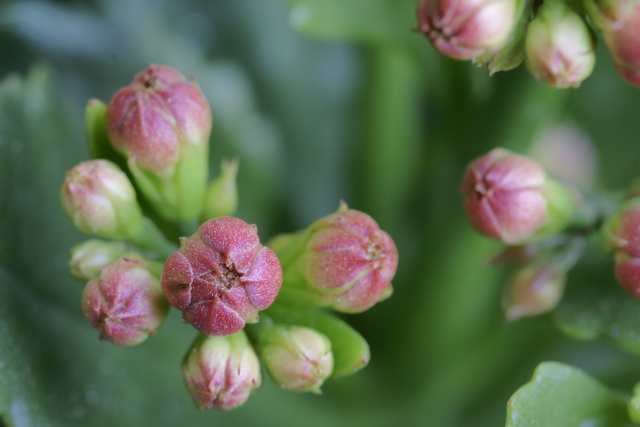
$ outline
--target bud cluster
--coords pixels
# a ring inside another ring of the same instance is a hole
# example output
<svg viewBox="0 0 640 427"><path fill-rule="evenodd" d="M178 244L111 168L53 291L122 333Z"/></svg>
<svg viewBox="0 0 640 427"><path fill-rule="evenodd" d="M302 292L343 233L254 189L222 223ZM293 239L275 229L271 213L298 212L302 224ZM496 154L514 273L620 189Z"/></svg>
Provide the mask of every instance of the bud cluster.
<svg viewBox="0 0 640 427"><path fill-rule="evenodd" d="M596 34L589 23L593 24L602 35L619 75L628 82L640 87L640 39L637 34L637 29L640 24L640 4L635 0L584 0L580 3L563 0L546 0L539 2L524 0L422 0L417 7L418 30L432 43L436 50L449 57L460 60L471 60L478 65L486 67L490 74L515 68L524 60L528 70L536 79L556 88L578 87L591 73L595 65Z"/></svg>
<svg viewBox="0 0 640 427"><path fill-rule="evenodd" d="M291 391L319 393L325 379L352 374L369 362L369 348L364 337L325 308L347 313L363 312L391 295L398 255L394 242L371 217L342 205L336 213L320 219L299 233L277 236L268 247L261 243L256 227L234 216L238 201L236 183L238 161L222 161L220 175L207 184L211 111L199 87L170 66L152 65L135 76L131 84L119 90L107 105L92 99L85 110L91 159L69 169L60 193L64 209L79 230L105 240L91 239L72 248L70 267L73 276L86 283L82 298L82 309L90 324L99 331L100 338L125 347L139 344L158 331L171 306L182 312L183 321L199 333L183 360L182 370L187 388L199 409L216 408L228 411L243 404L261 383L261 360L276 385Z"/></svg>

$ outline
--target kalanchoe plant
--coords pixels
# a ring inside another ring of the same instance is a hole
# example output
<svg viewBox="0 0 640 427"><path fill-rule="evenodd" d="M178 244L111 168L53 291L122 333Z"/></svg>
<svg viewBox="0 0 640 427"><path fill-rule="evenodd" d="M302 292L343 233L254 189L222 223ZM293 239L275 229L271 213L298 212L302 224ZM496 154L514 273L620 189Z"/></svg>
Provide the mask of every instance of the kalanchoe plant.
<svg viewBox="0 0 640 427"><path fill-rule="evenodd" d="M91 239L75 246L71 250L70 269L73 276L81 280L89 280L99 277L102 269L122 257L135 258L137 254L129 246L121 242L106 241L94 239Z"/></svg>

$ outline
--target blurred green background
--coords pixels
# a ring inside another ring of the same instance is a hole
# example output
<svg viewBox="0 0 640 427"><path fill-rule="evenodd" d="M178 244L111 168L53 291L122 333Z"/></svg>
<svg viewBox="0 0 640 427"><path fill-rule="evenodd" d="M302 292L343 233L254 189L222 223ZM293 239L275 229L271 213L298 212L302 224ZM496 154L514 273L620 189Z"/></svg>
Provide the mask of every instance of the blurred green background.
<svg viewBox="0 0 640 427"><path fill-rule="evenodd" d="M624 319L600 319L606 326L578 341L559 332L563 316L546 316L505 324L500 299L507 269L486 265L499 246L473 233L464 219L457 185L467 162L498 145L524 152L544 124L569 121L590 135L601 161L598 187L619 190L640 172L639 126L640 90L625 84L615 73L606 50L599 48L595 73L577 90L559 91L544 87L521 68L492 76L468 63L451 61L438 55L424 38L415 32L415 0L69 0L65 1L3 0L0 8L0 362L0 425L30 426L197 425L234 426L502 426L508 397L529 379L538 362L554 360L575 365L612 387L628 391L640 378L637 341L640 333L640 302L623 299L631 314ZM66 170L88 157L84 133L84 107L89 97L105 100L151 62L170 65L195 78L211 103L214 116L211 156L212 176L217 174L222 157L239 157L240 218L258 225L263 241L280 232L294 231L335 210L340 200L373 216L395 239L401 256L392 298L359 315L344 317L369 340L373 357L369 366L352 377L326 382L321 397L278 390L268 379L244 406L230 412L197 411L184 387L179 363L196 332L181 323L175 309L159 333L135 348L121 348L99 340L79 309L82 286L68 273L69 248L87 238L74 228L59 207L58 193ZM569 291L588 285L623 298L612 277L610 261L594 248L570 276ZM570 305L565 314L574 321L595 306L587 299L580 310Z"/></svg>

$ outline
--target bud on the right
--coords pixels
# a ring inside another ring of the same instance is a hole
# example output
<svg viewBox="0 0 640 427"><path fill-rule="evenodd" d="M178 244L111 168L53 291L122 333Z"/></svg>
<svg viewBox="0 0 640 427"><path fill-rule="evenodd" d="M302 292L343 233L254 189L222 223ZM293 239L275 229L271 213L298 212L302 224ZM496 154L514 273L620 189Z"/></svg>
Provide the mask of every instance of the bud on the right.
<svg viewBox="0 0 640 427"><path fill-rule="evenodd" d="M595 44L593 36L585 20L575 12L562 0L546 0L540 7L534 19L530 22L527 32L525 50L525 64L532 75L537 79L555 88L579 87L582 81L590 75L595 65Z"/></svg>

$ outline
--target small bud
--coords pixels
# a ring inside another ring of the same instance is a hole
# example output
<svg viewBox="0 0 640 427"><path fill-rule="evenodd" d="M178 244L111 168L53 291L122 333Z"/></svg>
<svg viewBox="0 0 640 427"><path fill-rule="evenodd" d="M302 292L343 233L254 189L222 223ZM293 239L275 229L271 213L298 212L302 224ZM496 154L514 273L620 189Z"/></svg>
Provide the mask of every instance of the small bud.
<svg viewBox="0 0 640 427"><path fill-rule="evenodd" d="M610 250L620 251L631 257L640 257L640 198L633 198L621 205L617 212L607 220L603 226L602 233L605 243Z"/></svg>
<svg viewBox="0 0 640 427"><path fill-rule="evenodd" d="M205 218L209 219L221 216L226 216L233 215L237 209L238 201L238 193L236 183L236 179L238 168L238 161L225 161L223 160L221 164L221 170L220 174L209 186L207 190L205 205Z"/></svg>
<svg viewBox="0 0 640 427"><path fill-rule="evenodd" d="M181 73L167 66L152 65L136 75L130 85L119 90L108 104L106 120L109 136L116 150L128 157L128 165L141 190L161 213L171 219L192 219L201 214L208 173L208 144L212 121L210 108L204 96L195 83L187 81Z"/></svg>
<svg viewBox="0 0 640 427"><path fill-rule="evenodd" d="M619 75L629 83L640 87L640 38L637 33L640 26L640 3L636 0L586 0L585 5L590 17L602 34L606 45L612 56L614 64Z"/></svg>
<svg viewBox="0 0 640 427"><path fill-rule="evenodd" d="M432 44L439 51L443 54L456 59L467 60L475 58L488 52L496 52L505 45L517 19L516 13L518 8L516 0L422 0L417 8L418 29Z"/></svg>
<svg viewBox="0 0 640 427"><path fill-rule="evenodd" d="M199 336L183 359L182 368L187 388L198 408L202 410L212 408L227 410L235 408L243 404L249 397L252 391L261 385L261 373L258 359L244 332L240 332L233 335L223 337Z"/></svg>
<svg viewBox="0 0 640 427"><path fill-rule="evenodd" d="M506 306L507 304L506 315L507 320L512 321L525 316L533 316L545 313L554 309L560 301L564 290L565 279L565 275L549 264L545 265L532 264L519 269L511 279L507 287Z"/></svg>
<svg viewBox="0 0 640 427"><path fill-rule="evenodd" d="M579 87L582 81L590 75L595 65L595 43L593 35L584 19L570 8L563 0L548 0L541 5L536 16L529 24L526 37L525 56L525 62L528 69L535 78L555 88Z"/></svg>
<svg viewBox="0 0 640 427"><path fill-rule="evenodd" d="M526 243L533 238L555 232L565 226L571 216L573 208L570 198L562 186L548 178L540 165L528 157L516 154L501 148L497 148L470 163L466 171L460 188L465 200L465 210L470 223L480 233L512 245Z"/></svg>
<svg viewBox="0 0 640 427"><path fill-rule="evenodd" d="M134 188L125 174L114 164L105 160L89 160L81 163L68 171L61 192L62 203L66 212L71 218L78 229L86 233L102 237L118 240L125 240L137 235L144 224L140 207L137 202Z"/></svg>
<svg viewBox="0 0 640 427"><path fill-rule="evenodd" d="M99 277L102 269L122 257L135 258L135 253L126 244L119 242L106 241L91 239L73 247L71 251L70 269L73 276L79 279L87 281Z"/></svg>
<svg viewBox="0 0 640 427"><path fill-rule="evenodd" d="M246 322L253 323L258 321L258 311L269 307L278 294L282 281L282 271L279 261L274 252L260 244L255 227L237 218L231 217L219 217L210 220L203 224L194 235L184 240L179 251L173 253L166 261L162 276L162 287L165 295L171 304L183 312L185 321L190 323L197 329L207 335L220 336L233 334L241 330Z"/></svg>
<svg viewBox="0 0 640 427"><path fill-rule="evenodd" d="M118 345L129 346L137 344L143 341L160 327L168 312L168 305L162 294L158 281L151 274L149 264L141 260L122 258L102 269L100 278L93 279L88 282L83 294L82 302L84 313L92 325L100 331L100 339L109 340Z"/></svg>
<svg viewBox="0 0 640 427"><path fill-rule="evenodd" d="M632 257L621 251L617 251L615 257L615 276L618 282L625 291L636 298L640 298L640 257Z"/></svg>
<svg viewBox="0 0 640 427"><path fill-rule="evenodd" d="M343 204L338 212L317 220L294 240L290 241L289 248L302 247L300 251L284 266L291 275L290 287L310 295L317 305L330 307L341 312L354 313L365 311L376 303L389 297L393 290L391 282L397 267L398 255L396 247L390 236L379 228L378 224L369 216L359 211L349 209ZM283 253L288 252L285 246Z"/></svg>
<svg viewBox="0 0 640 427"><path fill-rule="evenodd" d="M321 393L320 388L326 379L331 375L333 367L333 356L331 350L331 343L327 337L314 329L308 327L276 325L267 328L261 332L260 341L261 346L260 351L261 356L272 378L277 385L284 389L301 392Z"/></svg>

